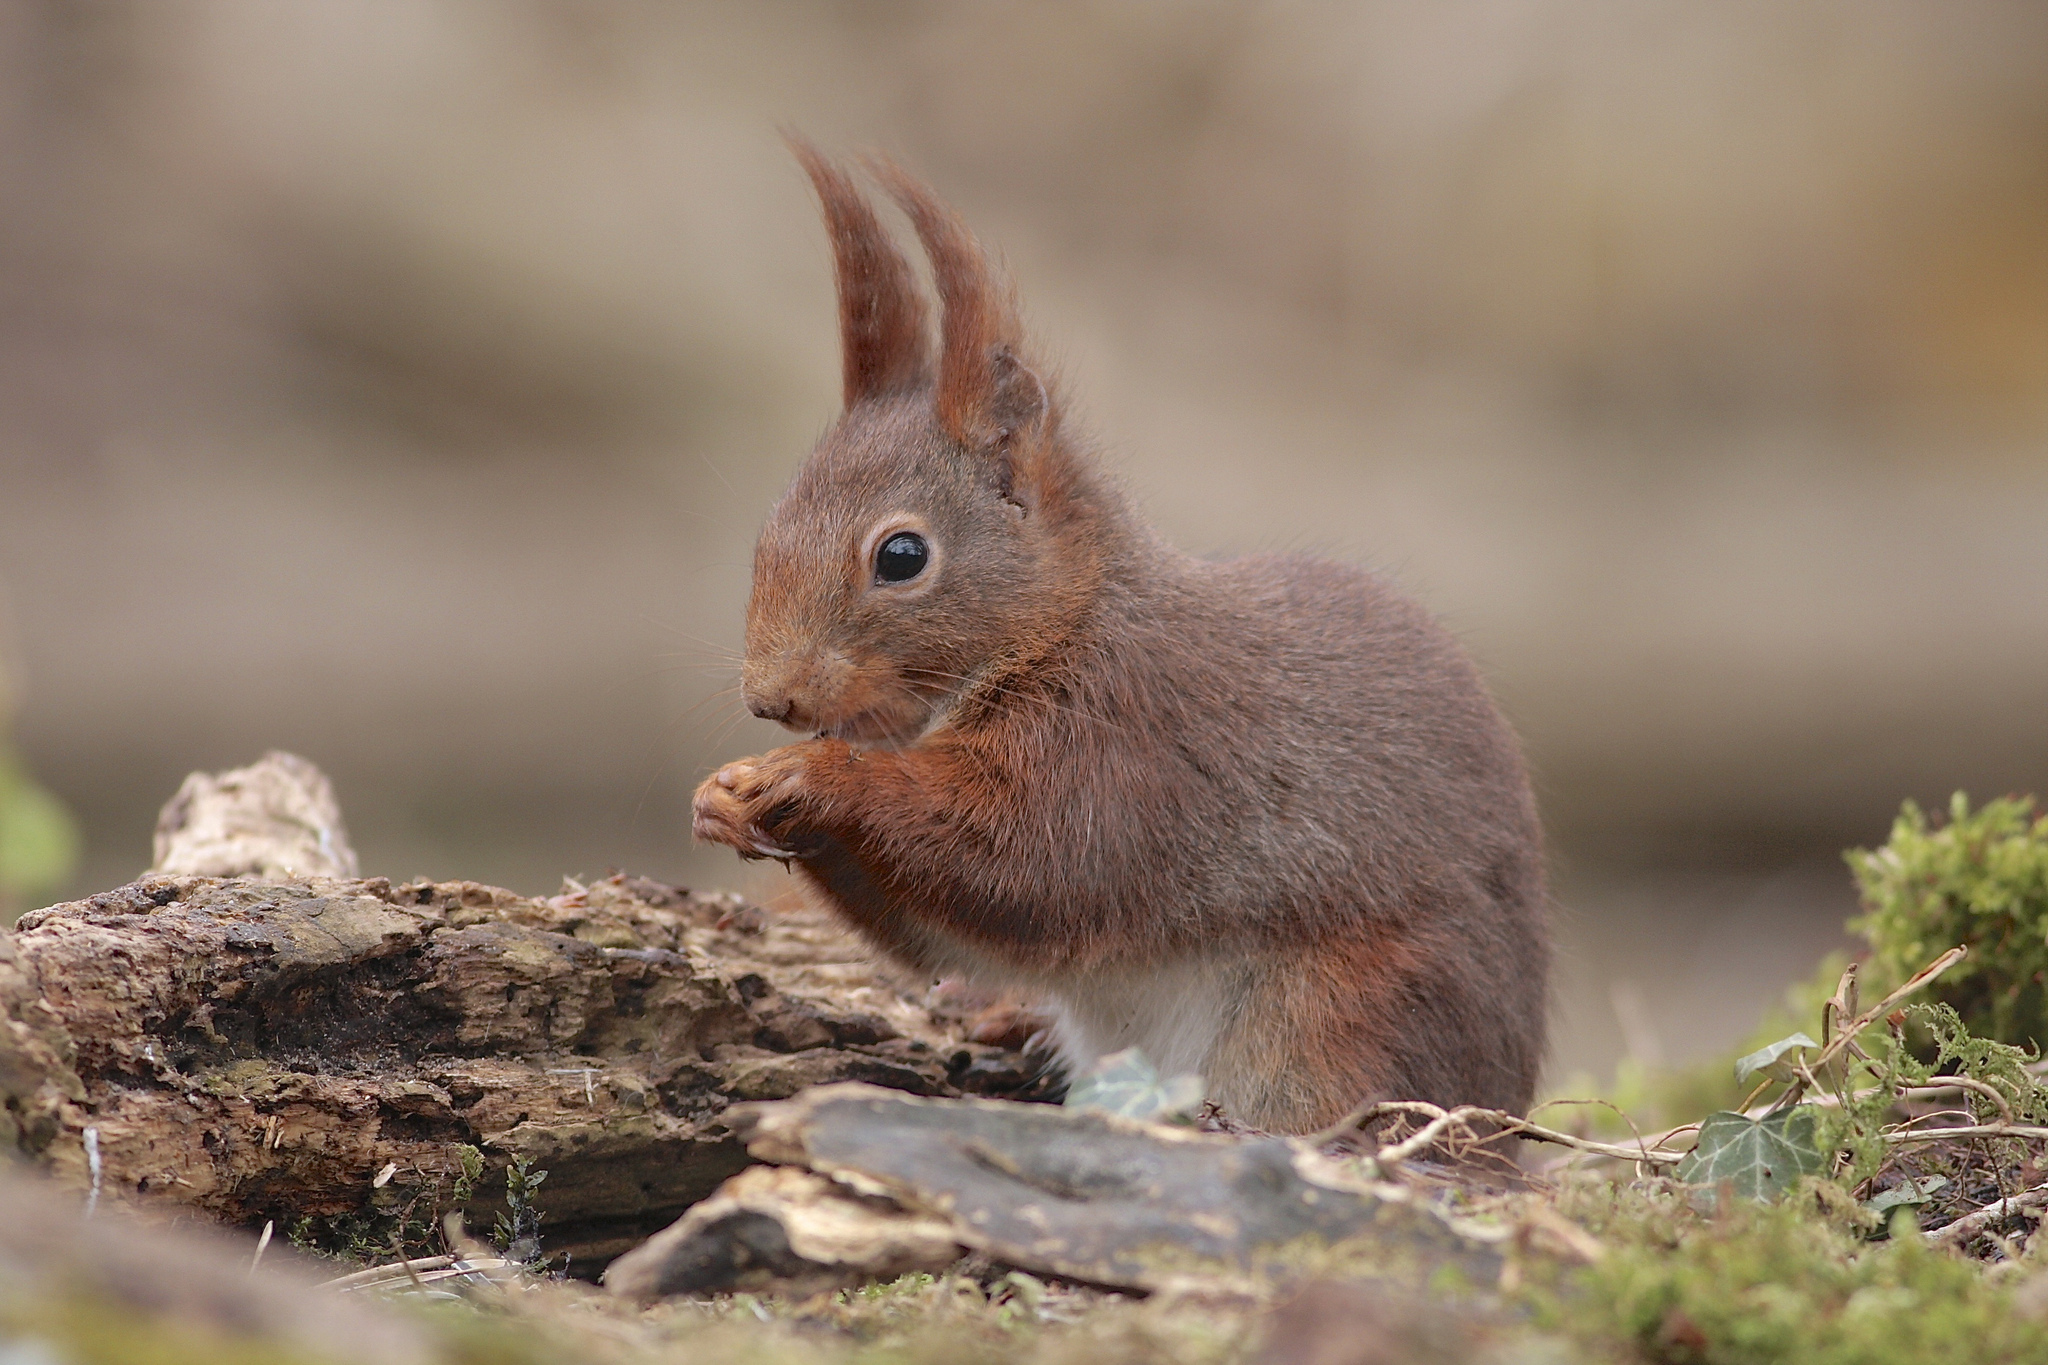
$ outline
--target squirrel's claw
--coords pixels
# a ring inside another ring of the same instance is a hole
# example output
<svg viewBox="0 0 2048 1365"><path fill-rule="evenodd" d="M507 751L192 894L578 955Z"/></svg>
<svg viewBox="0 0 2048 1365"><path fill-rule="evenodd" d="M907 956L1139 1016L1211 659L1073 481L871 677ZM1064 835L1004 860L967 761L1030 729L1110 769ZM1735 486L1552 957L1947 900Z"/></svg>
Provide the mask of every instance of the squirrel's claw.
<svg viewBox="0 0 2048 1365"><path fill-rule="evenodd" d="M747 860L772 859L788 863L799 856L795 851L774 841L760 826L759 819L778 800L769 788L775 784L762 782L762 763L758 760L747 760L725 765L699 786L693 801L692 836L701 841L729 845Z"/></svg>
<svg viewBox="0 0 2048 1365"><path fill-rule="evenodd" d="M788 862L799 857L794 851L777 846L757 835L750 839L750 848L739 850L742 857L750 860L763 859L770 859Z"/></svg>

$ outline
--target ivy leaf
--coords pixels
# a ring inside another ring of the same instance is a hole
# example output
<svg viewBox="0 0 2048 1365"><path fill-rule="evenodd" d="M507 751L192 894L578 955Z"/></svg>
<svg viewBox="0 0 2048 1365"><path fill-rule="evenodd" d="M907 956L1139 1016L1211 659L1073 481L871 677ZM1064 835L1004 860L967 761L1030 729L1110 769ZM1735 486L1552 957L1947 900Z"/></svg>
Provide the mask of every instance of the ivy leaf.
<svg viewBox="0 0 2048 1365"><path fill-rule="evenodd" d="M1735 1077L1739 1085L1746 1084L1759 1073L1779 1082L1789 1082L1796 1078L1792 1066L1796 1058L1787 1060L1787 1054L1806 1048L1818 1048L1818 1044L1803 1032L1797 1032L1742 1057L1735 1063Z"/></svg>
<svg viewBox="0 0 2048 1365"><path fill-rule="evenodd" d="M1703 1186L1730 1185L1737 1196L1770 1203L1791 1189L1802 1175L1822 1175L1828 1167L1828 1155L1819 1148L1815 1106L1801 1104L1770 1114L1760 1121L1728 1110L1711 1114L1702 1123L1695 1148L1679 1164L1675 1174L1680 1181Z"/></svg>
<svg viewBox="0 0 2048 1365"><path fill-rule="evenodd" d="M1184 1075L1163 1079L1141 1049L1130 1048L1101 1057L1071 1082L1065 1102L1066 1107L1111 1113L1130 1118L1165 1120L1189 1114L1199 1107L1205 1095L1205 1084L1200 1076Z"/></svg>
<svg viewBox="0 0 2048 1365"><path fill-rule="evenodd" d="M1929 1202L1935 1193L1950 1183L1948 1177L1936 1174L1906 1179L1861 1202L1861 1207L1869 1211L1882 1214L1900 1206L1917 1205Z"/></svg>

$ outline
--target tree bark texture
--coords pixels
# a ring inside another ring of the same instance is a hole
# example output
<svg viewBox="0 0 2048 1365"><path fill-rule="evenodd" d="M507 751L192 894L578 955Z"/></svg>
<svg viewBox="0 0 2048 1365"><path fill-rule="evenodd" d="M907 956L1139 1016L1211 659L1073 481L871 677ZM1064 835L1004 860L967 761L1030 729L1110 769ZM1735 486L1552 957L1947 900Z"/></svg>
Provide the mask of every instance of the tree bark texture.
<svg viewBox="0 0 2048 1365"><path fill-rule="evenodd" d="M853 1079L925 1096L1028 1094L1038 1082L1020 1053L965 1042L842 930L816 911L771 915L732 896L696 894L622 875L540 900L481 885L314 878L285 881L158 875L92 898L31 913L0 939L0 1141L94 1198L184 1206L230 1224L353 1242L370 1254L459 1203L476 1229L503 1208L503 1170L516 1157L550 1173L534 1201L544 1214L543 1247L590 1271L679 1216L750 1160L724 1118L732 1101L784 1099L813 1084ZM484 1155L486 1175L464 1180L463 1146Z"/></svg>

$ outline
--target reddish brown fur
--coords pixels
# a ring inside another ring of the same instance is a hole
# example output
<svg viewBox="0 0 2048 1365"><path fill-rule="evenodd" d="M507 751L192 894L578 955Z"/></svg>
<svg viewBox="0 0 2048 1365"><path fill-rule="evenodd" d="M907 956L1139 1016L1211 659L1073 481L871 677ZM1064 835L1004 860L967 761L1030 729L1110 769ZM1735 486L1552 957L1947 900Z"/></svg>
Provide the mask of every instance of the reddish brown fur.
<svg viewBox="0 0 2048 1365"><path fill-rule="evenodd" d="M1364 571L1297 557L1198 562L1159 543L1061 424L1058 401L1023 358L1012 300L960 222L903 171L878 169L931 254L943 309L939 374L909 387L860 385L848 360L849 406L772 513L757 548L744 684L751 707L815 736L720 771L698 791L696 833L754 855L790 858L810 885L881 948L911 965L1043 990L1064 1010L1069 1059L1137 1041L1169 1068L1198 1067L1224 1105L1245 1122L1297 1132L1332 1121L1364 1094L1517 1107L1527 1105L1543 1048L1547 951L1539 831L1516 743L1460 649L1421 609ZM887 332L899 353L862 359L861 374L927 374L925 337L860 321L912 315L902 261L841 174L800 147L832 226L849 352ZM876 582L872 546L889 527L917 529L935 548L931 569L907 585Z"/></svg>
<svg viewBox="0 0 2048 1365"><path fill-rule="evenodd" d="M922 384L928 377L925 303L915 287L910 266L879 224L871 206L849 178L806 141L792 134L784 137L810 177L820 200L834 254L842 343L844 404L850 408L861 401Z"/></svg>
<svg viewBox="0 0 2048 1365"><path fill-rule="evenodd" d="M1022 332L1013 298L995 280L984 255L963 222L929 190L892 163L876 159L870 165L909 218L931 262L944 320L939 376L934 405L941 428L964 445L980 447L1005 434L1001 419L993 410L999 391L997 368L1001 358L1012 355Z"/></svg>

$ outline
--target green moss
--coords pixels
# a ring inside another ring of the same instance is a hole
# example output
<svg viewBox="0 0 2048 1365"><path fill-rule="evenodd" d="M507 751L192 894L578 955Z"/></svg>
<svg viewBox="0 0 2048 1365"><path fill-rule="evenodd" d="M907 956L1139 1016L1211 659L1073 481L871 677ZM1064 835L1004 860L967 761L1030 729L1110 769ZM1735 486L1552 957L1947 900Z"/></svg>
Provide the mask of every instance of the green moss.
<svg viewBox="0 0 2048 1365"><path fill-rule="evenodd" d="M2016 1310L2009 1280L1992 1279L1977 1264L1927 1246L1917 1235L1869 1243L1852 1213L1806 1197L1771 1206L1737 1201L1709 1216L1695 1213L1677 1188L1579 1185L1564 1192L1558 1206L1601 1237L1609 1252L1597 1265L1553 1275L1520 1295L1537 1326L1570 1339L1595 1357L1751 1365L1910 1362L1966 1358L1977 1362L2048 1360L2048 1324Z"/></svg>
<svg viewBox="0 0 2048 1365"><path fill-rule="evenodd" d="M1875 850L1854 850L1846 855L1863 897L1866 913L1850 925L1872 945L1864 994L1890 990L1944 950L1962 943L1970 954L1933 985L1932 998L1953 1005L1973 1034L2009 1043L2039 1045L2048 1038L2048 814L2039 814L2034 797L1999 798L1972 812L1966 795L1953 796L1946 824L1936 825L1911 801L1905 803L1886 844Z"/></svg>
<svg viewBox="0 0 2048 1365"><path fill-rule="evenodd" d="M277 1096L293 1075L273 1062L260 1058L239 1058L224 1065L201 1072L197 1078L198 1088L208 1095L227 1098L268 1099Z"/></svg>
<svg viewBox="0 0 2048 1365"><path fill-rule="evenodd" d="M1805 1196L1774 1207L1741 1203L1706 1214L1694 1210L1680 1187L1661 1182L1632 1186L1586 1180L1559 1191L1552 1206L1598 1236L1607 1252L1596 1264L1575 1266L1538 1255L1517 1256L1519 1285L1504 1291L1481 1285L1433 1295L1448 1312L1465 1312L1493 1344L1488 1358L1759 1365L1912 1365L1958 1357L1986 1363L2048 1360L2048 1324L2024 1310L2014 1283L1911 1235L1872 1243L1854 1207ZM1265 1319L1247 1304L1143 1303L1058 1290L1028 1305L959 1276L917 1276L804 1304L750 1295L656 1310L655 1358L713 1362L801 1360L847 1365L921 1365L925 1362L1219 1362L1255 1359Z"/></svg>

